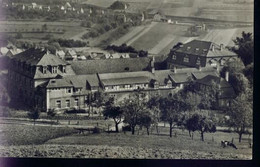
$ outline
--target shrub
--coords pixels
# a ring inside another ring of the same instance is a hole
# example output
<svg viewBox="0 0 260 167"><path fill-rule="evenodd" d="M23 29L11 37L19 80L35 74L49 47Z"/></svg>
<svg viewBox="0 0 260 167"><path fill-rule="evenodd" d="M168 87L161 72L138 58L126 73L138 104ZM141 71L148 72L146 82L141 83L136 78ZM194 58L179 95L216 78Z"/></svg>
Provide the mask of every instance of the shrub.
<svg viewBox="0 0 260 167"><path fill-rule="evenodd" d="M93 134L97 134L101 133L101 132L100 128L96 127L93 129Z"/></svg>
<svg viewBox="0 0 260 167"><path fill-rule="evenodd" d="M86 110L82 109L77 109L79 110L75 109L71 109L73 110L66 110L65 113L68 114L73 114L82 113L86 113Z"/></svg>
<svg viewBox="0 0 260 167"><path fill-rule="evenodd" d="M122 129L124 131L131 131L131 128L128 124L127 126L123 126Z"/></svg>

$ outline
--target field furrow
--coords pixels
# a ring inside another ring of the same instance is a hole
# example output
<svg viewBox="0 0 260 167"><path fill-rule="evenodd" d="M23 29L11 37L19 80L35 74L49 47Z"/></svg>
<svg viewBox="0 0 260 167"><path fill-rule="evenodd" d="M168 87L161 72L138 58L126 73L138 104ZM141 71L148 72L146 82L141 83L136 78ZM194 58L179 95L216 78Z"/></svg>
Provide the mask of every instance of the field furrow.
<svg viewBox="0 0 260 167"><path fill-rule="evenodd" d="M200 39L202 40L211 41L218 44L224 44L226 47L232 40L232 38L235 33L236 33L237 29L218 29L216 30L210 30L208 34L202 38Z"/></svg>
<svg viewBox="0 0 260 167"><path fill-rule="evenodd" d="M143 35L146 33L156 25L159 24L157 22L153 22L152 24L151 22L151 25L142 31L140 32L142 33L140 33L133 38L131 40L127 42L127 45L130 45L138 39Z"/></svg>
<svg viewBox="0 0 260 167"><path fill-rule="evenodd" d="M137 27L136 27L130 32L125 35L119 39L113 42L112 45L120 45L124 43L126 43L130 40L135 36L142 32L146 27L144 26L139 26Z"/></svg>

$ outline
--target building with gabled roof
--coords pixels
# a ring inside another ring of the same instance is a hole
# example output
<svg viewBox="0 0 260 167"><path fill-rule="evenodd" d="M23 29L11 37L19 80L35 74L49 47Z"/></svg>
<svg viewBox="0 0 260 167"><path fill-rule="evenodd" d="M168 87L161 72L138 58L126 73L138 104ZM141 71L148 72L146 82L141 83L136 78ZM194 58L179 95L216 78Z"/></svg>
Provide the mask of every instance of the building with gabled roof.
<svg viewBox="0 0 260 167"><path fill-rule="evenodd" d="M218 44L208 41L194 40L189 42L171 50L169 54L167 64L168 68L173 68L174 66L179 68L184 67L194 67L199 68L197 67L217 66L223 66L226 61L230 59L233 59L237 57L237 54L225 48L223 44L218 45Z"/></svg>
<svg viewBox="0 0 260 167"><path fill-rule="evenodd" d="M213 87L213 84L215 84L218 86L217 97L217 102L219 107L226 107L230 106L231 100L235 98L236 96L235 92L232 86L229 84L228 79L228 73L226 73L226 75L225 79L218 76L208 75L202 78L195 81L196 85L200 87L201 88Z"/></svg>
<svg viewBox="0 0 260 167"><path fill-rule="evenodd" d="M32 48L27 50L9 57L8 82L8 90L13 100L23 100L24 103L31 105L35 105L35 89L40 85L45 83L51 79L55 78L59 78L66 75L73 75L75 74L70 65L70 64L62 60L56 56L50 53L46 50Z"/></svg>
<svg viewBox="0 0 260 167"><path fill-rule="evenodd" d="M140 91L145 93L148 98L155 95L168 96L173 94L180 90L183 86L193 80L197 80L200 85L207 81L208 76L219 78L218 68L212 66L201 68L178 68L159 70L156 69L156 60L161 63L165 61L165 57L161 58L149 57L127 58L72 61L66 62L58 56L51 54L48 50L32 48L18 54L10 56L9 65L8 91L12 94L11 100L21 100L31 106L37 106L45 111L50 109L65 110L76 108L86 109L95 98L98 92L103 92L108 96L113 97L116 101L120 101L135 92ZM228 94L223 93L222 100Z"/></svg>

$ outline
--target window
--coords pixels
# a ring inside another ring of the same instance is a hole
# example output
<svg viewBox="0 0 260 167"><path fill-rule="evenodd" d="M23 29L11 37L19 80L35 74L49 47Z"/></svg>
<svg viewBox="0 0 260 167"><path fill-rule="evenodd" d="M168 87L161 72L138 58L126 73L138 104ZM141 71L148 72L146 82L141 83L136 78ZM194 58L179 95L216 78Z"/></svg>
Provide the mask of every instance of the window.
<svg viewBox="0 0 260 167"><path fill-rule="evenodd" d="M69 108L70 106L70 100L66 100L66 107Z"/></svg>
<svg viewBox="0 0 260 167"><path fill-rule="evenodd" d="M62 71L64 73L66 73L66 66L63 66Z"/></svg>
<svg viewBox="0 0 260 167"><path fill-rule="evenodd" d="M184 62L188 63L189 61L189 57L187 56L185 56L183 60Z"/></svg>
<svg viewBox="0 0 260 167"><path fill-rule="evenodd" d="M77 99L75 99L75 106L79 106L79 100Z"/></svg>
<svg viewBox="0 0 260 167"><path fill-rule="evenodd" d="M52 69L52 73L57 73L57 66L53 66Z"/></svg>
<svg viewBox="0 0 260 167"><path fill-rule="evenodd" d="M61 100L57 100L56 103L57 108L61 108Z"/></svg>
<svg viewBox="0 0 260 167"><path fill-rule="evenodd" d="M176 60L176 55L174 55L173 54L172 59Z"/></svg>
<svg viewBox="0 0 260 167"><path fill-rule="evenodd" d="M130 87L130 85L125 85L125 89L129 89Z"/></svg>
<svg viewBox="0 0 260 167"><path fill-rule="evenodd" d="M198 57L196 64L199 65L200 65L200 58Z"/></svg>
<svg viewBox="0 0 260 167"><path fill-rule="evenodd" d="M71 93L71 88L66 88L66 93Z"/></svg>
<svg viewBox="0 0 260 167"><path fill-rule="evenodd" d="M47 66L44 66L43 69L43 74L46 74L47 72Z"/></svg>

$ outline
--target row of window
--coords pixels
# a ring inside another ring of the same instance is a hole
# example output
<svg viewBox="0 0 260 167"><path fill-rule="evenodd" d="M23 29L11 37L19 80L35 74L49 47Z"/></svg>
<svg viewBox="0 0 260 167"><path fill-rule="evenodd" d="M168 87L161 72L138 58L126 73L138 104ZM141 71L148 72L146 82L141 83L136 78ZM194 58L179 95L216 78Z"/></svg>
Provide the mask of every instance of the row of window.
<svg viewBox="0 0 260 167"><path fill-rule="evenodd" d="M61 108L62 104L61 100L57 100L56 103L56 108ZM66 100L65 103L66 105L65 106L66 108L70 108L71 107L71 103L70 100ZM75 99L74 102L74 107L78 107L79 105L79 99Z"/></svg>
<svg viewBox="0 0 260 167"><path fill-rule="evenodd" d="M186 56L183 58L183 62L188 63L190 62L190 58L187 56ZM196 62L197 65L200 65L201 61L200 63L200 59L199 56ZM176 54L175 56L174 54L172 57L173 60L176 60L177 58Z"/></svg>
<svg viewBox="0 0 260 167"><path fill-rule="evenodd" d="M47 69L48 70L52 73L57 73L58 71L59 70L64 73L66 73L66 66L43 66L42 69L42 73L45 74L47 73Z"/></svg>
<svg viewBox="0 0 260 167"><path fill-rule="evenodd" d="M126 85L120 86L116 85L118 86L105 87L105 90L120 90L125 89L123 90L128 89L134 89L143 88L147 88L148 86L148 84L138 84L134 85Z"/></svg>
<svg viewBox="0 0 260 167"><path fill-rule="evenodd" d="M66 93L70 93L68 94L72 93L72 88L66 88ZM76 88L74 90L75 93L79 93L81 90L82 89ZM51 88L53 89L49 89L52 90L60 90L64 88Z"/></svg>

